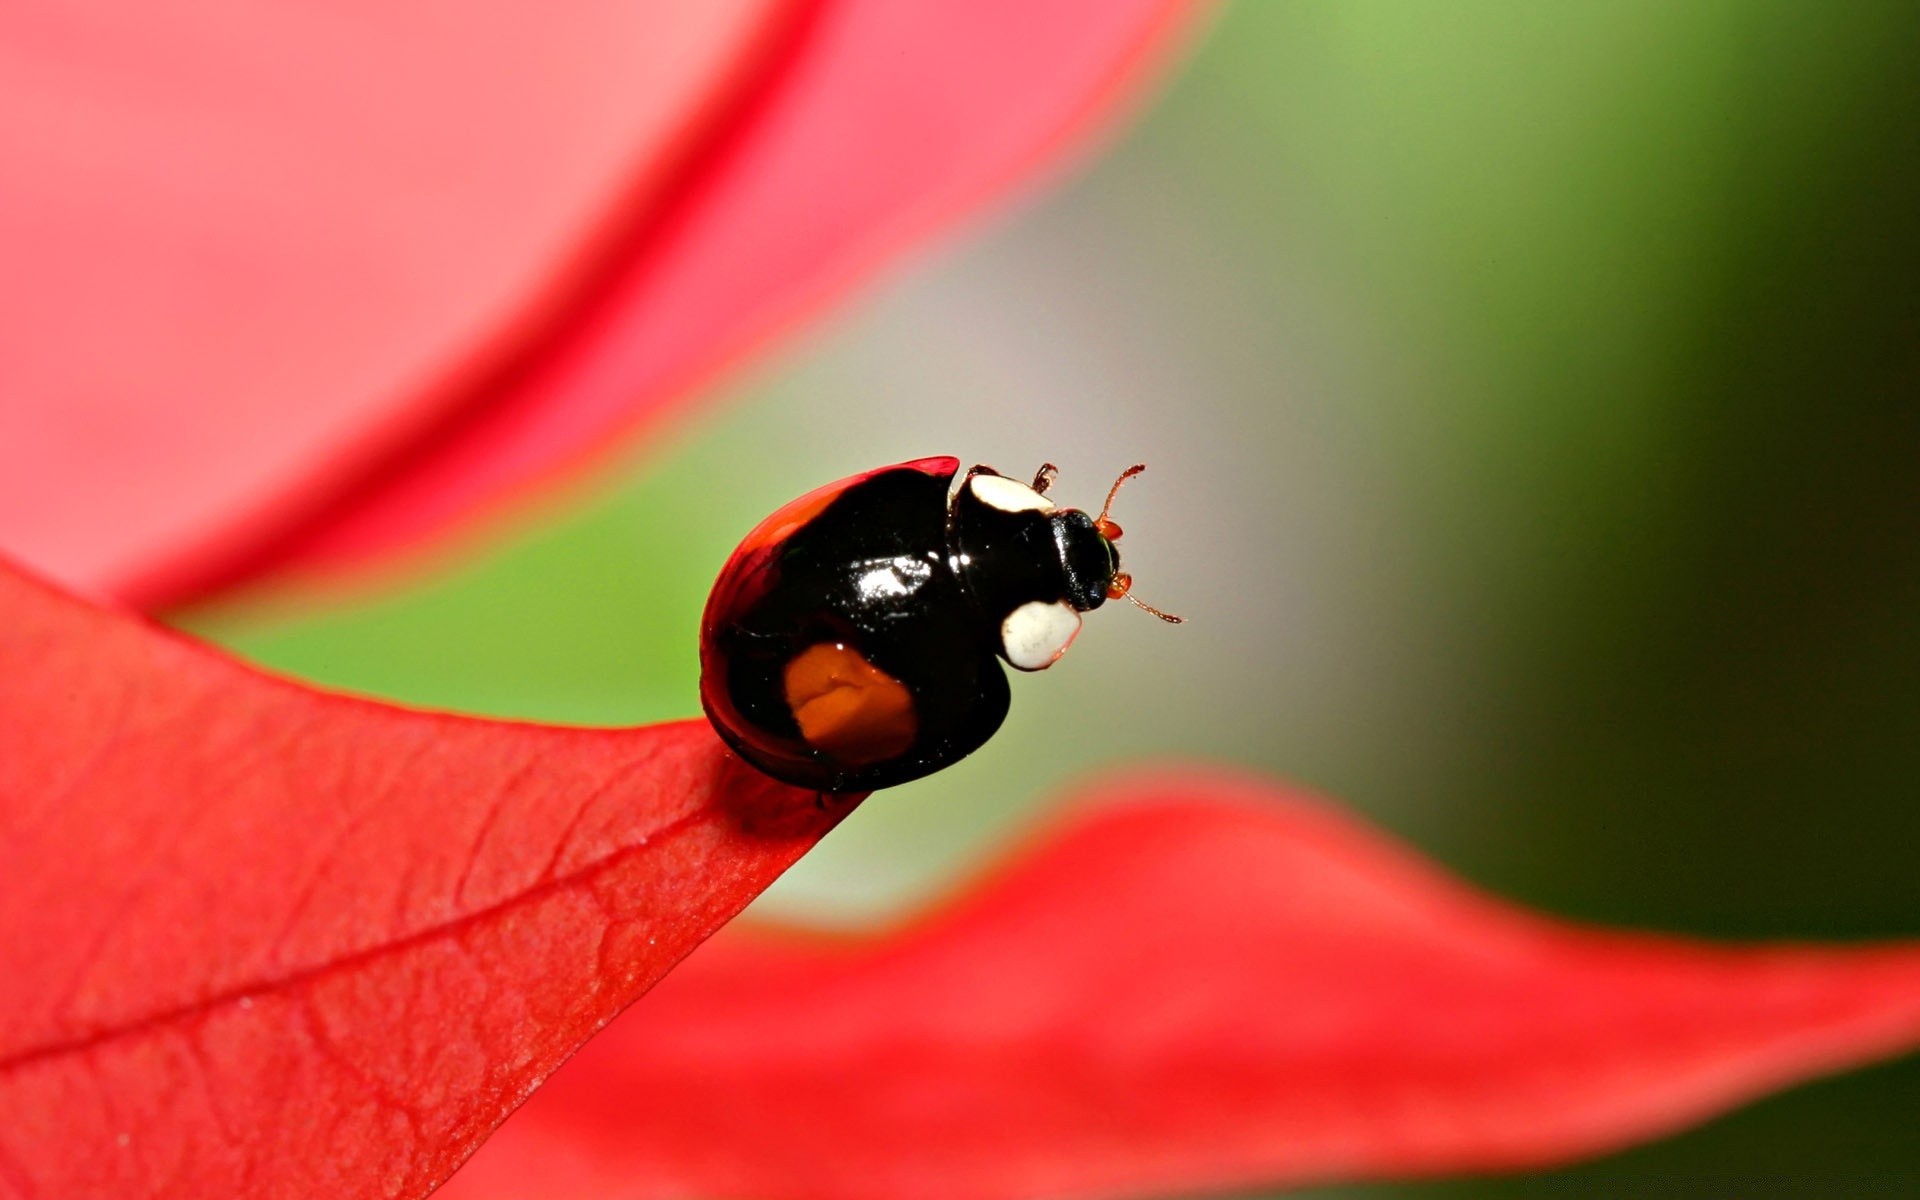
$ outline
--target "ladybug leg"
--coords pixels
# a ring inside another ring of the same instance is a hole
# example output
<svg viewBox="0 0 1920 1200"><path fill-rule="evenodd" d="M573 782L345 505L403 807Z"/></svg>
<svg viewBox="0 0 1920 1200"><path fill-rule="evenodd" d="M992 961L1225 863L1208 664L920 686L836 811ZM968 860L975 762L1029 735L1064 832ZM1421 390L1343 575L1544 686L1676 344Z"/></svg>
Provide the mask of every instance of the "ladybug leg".
<svg viewBox="0 0 1920 1200"><path fill-rule="evenodd" d="M1035 475L1031 489L1044 496L1057 477L1058 469L1053 463L1043 463Z"/></svg>

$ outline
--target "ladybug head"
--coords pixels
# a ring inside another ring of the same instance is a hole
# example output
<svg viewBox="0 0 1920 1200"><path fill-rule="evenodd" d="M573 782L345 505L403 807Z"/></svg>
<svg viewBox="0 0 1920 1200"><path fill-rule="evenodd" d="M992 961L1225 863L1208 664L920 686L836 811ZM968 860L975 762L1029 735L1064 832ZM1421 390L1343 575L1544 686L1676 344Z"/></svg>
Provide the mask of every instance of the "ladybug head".
<svg viewBox="0 0 1920 1200"><path fill-rule="evenodd" d="M1091 518L1079 510L1068 510L1061 514L1060 531L1062 555L1073 590L1073 604L1082 611L1097 607L1107 599L1126 599L1137 607L1169 623L1182 623L1184 618L1166 613L1142 602L1131 594L1132 577L1120 568L1120 553L1116 544L1124 530L1108 516L1115 497L1125 481L1145 470L1145 464L1137 464L1124 470L1111 487L1099 515Z"/></svg>

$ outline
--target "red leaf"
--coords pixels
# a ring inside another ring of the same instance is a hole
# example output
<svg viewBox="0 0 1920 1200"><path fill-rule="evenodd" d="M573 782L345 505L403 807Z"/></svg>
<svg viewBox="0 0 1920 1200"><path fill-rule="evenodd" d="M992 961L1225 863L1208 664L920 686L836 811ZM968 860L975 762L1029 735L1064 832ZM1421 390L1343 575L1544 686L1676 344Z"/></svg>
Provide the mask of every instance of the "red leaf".
<svg viewBox="0 0 1920 1200"><path fill-rule="evenodd" d="M560 320L592 277L592 257L659 205L699 142L737 105L793 28L777 0L593 0L565 5L441 2L341 8L180 0L149 7L85 1L0 9L0 255L0 543L63 580L107 589L212 569L318 510L468 402L471 384Z"/></svg>
<svg viewBox="0 0 1920 1200"><path fill-rule="evenodd" d="M566 1068L450 1184L450 1199L628 1200L685 1195L830 1198L1138 1196L1329 1179L1509 1168L1563 1161L1665 1133L1792 1082L1920 1043L1920 944L1874 949L1736 948L1559 925L1478 896L1338 813L1263 786L1219 778L1172 776L1095 789L1131 802L1083 816L947 910L887 936L838 941L729 930Z"/></svg>
<svg viewBox="0 0 1920 1200"><path fill-rule="evenodd" d="M397 472L275 551L283 566L331 568L406 546L595 449L608 438L659 412L719 369L863 279L933 230L951 223L1060 155L1135 88L1199 7L1179 0L976 0L954 5L902 5L893 0L824 2L781 74L686 181L680 207L654 227L574 322L495 386L475 414Z"/></svg>
<svg viewBox="0 0 1920 1200"><path fill-rule="evenodd" d="M749 900L833 823L811 795L767 782L726 755L704 722L619 731L547 728L406 711L275 680L132 618L93 609L0 570L0 980L0 1197L420 1196L433 1187L576 1046Z"/></svg>
<svg viewBox="0 0 1920 1200"><path fill-rule="evenodd" d="M187 0L131 27L119 5L0 21L0 254L11 284L0 292L0 354L8 403L0 412L0 543L60 578L150 604L183 599L274 560L337 564L412 542L604 442L920 238L1047 163L1104 113L1166 45L1189 6L1170 0L993 0L935 7L880 0L674 0L650 4L385 6L349 17Z"/></svg>

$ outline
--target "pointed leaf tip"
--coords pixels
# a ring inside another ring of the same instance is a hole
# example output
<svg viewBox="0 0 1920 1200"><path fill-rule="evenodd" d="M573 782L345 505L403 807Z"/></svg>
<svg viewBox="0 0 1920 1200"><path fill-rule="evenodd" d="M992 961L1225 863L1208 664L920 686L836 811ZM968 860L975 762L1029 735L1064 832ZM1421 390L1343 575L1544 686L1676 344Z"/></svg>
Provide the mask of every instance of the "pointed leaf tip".
<svg viewBox="0 0 1920 1200"><path fill-rule="evenodd" d="M1556 924L1474 893L1346 816L1268 785L1208 774L1168 775L1094 789L1110 805L1081 814L950 906L891 933L851 940L730 928L556 1077L449 1186L454 1200L641 1198L693 1195L973 1200L1039 1195L1144 1197L1324 1180L1513 1168L1567 1161L1672 1131L1787 1084L1920 1044L1920 943L1879 948L1729 947Z"/></svg>
<svg viewBox="0 0 1920 1200"><path fill-rule="evenodd" d="M847 809L768 781L726 753L703 721L629 730L559 729L408 711L276 680L127 615L101 611L0 567L0 979L0 1196L423 1196L582 1042L768 884Z"/></svg>

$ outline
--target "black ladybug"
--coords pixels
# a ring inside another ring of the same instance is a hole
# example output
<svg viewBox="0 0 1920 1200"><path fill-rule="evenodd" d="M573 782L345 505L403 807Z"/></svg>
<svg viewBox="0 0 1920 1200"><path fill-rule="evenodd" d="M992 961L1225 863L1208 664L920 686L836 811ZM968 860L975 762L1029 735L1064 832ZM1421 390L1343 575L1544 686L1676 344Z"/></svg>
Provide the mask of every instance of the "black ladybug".
<svg viewBox="0 0 1920 1200"><path fill-rule="evenodd" d="M701 625L702 703L717 732L745 759L779 780L823 791L861 791L903 783L941 769L974 751L996 731L1008 711L1011 693L995 655L1026 671L1045 669L1064 653L1079 630L1082 613L1121 596L1172 623L1180 620L1133 600L1114 544L1122 532L1106 515L1121 484L1145 468L1132 466L1116 480L1099 517L1057 507L1045 497L1057 469L1044 464L1030 486L978 465L953 489L959 459L938 456L881 468L818 489L786 505L750 532L720 572Z"/></svg>

